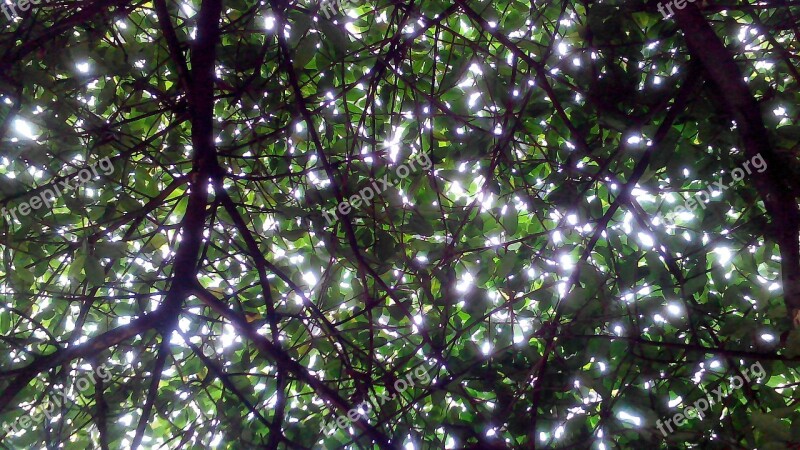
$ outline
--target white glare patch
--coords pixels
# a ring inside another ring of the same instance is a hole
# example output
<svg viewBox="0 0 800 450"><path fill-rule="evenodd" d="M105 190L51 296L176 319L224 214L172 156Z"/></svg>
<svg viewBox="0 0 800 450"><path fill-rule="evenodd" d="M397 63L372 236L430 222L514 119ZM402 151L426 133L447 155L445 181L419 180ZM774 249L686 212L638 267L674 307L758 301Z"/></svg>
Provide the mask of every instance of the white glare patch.
<svg viewBox="0 0 800 450"><path fill-rule="evenodd" d="M525 341L525 338L523 334L523 330L515 326L514 328L513 337L513 343L518 344L519 344Z"/></svg>
<svg viewBox="0 0 800 450"><path fill-rule="evenodd" d="M305 272L303 275L303 279L309 286L313 286L316 284L317 280L316 276L311 272Z"/></svg>
<svg viewBox="0 0 800 450"><path fill-rule="evenodd" d="M567 270L574 268L574 264L570 255L566 254L560 257L559 260L561 267Z"/></svg>
<svg viewBox="0 0 800 450"><path fill-rule="evenodd" d="M654 240L653 239L649 234L641 232L639 232L638 235L639 240L643 246L647 247L648 248L652 248L654 244Z"/></svg>
<svg viewBox="0 0 800 450"><path fill-rule="evenodd" d="M633 215L630 211L625 214L625 215L623 219L623 227L622 227L625 234L629 234L633 232L632 223Z"/></svg>
<svg viewBox="0 0 800 450"><path fill-rule="evenodd" d="M729 249L725 247L718 247L713 250L718 256L719 258L719 263L722 265L726 265L727 262L730 261L732 255L730 249Z"/></svg>
<svg viewBox="0 0 800 450"><path fill-rule="evenodd" d="M682 402L682 398L683 397L679 396L676 398L668 402L668 406L671 407L671 408L676 406Z"/></svg>
<svg viewBox="0 0 800 450"><path fill-rule="evenodd" d="M215 435L214 439L210 442L210 446L213 448L218 447L224 437L222 433Z"/></svg>
<svg viewBox="0 0 800 450"><path fill-rule="evenodd" d="M191 321L185 317L181 317L179 320L179 327L181 331L185 333L189 331L191 323Z"/></svg>
<svg viewBox="0 0 800 450"><path fill-rule="evenodd" d="M76 68L82 73L88 73L89 71L89 63L87 62L81 62L83 63L78 63L76 64Z"/></svg>
<svg viewBox="0 0 800 450"><path fill-rule="evenodd" d="M622 411L617 415L618 419L631 423L637 426L640 426L642 422L641 418L630 414L624 411Z"/></svg>
<svg viewBox="0 0 800 450"><path fill-rule="evenodd" d="M681 307L674 303L672 303L668 305L667 309L670 315L677 316L679 315L681 311Z"/></svg>
<svg viewBox="0 0 800 450"><path fill-rule="evenodd" d="M221 343L223 348L226 348L232 345L237 339L237 334L234 329L231 325L225 324L223 327L223 332L220 338Z"/></svg>
<svg viewBox="0 0 800 450"><path fill-rule="evenodd" d="M492 347L491 343L487 342L484 342L481 347L481 350L484 355L488 355L491 352L492 348Z"/></svg>
<svg viewBox="0 0 800 450"><path fill-rule="evenodd" d="M630 144L637 144L641 142L642 140L643 139L639 136L634 135L627 138L627 143Z"/></svg>
<svg viewBox="0 0 800 450"><path fill-rule="evenodd" d="M267 16L264 21L264 25L265 29L270 30L274 29L275 25L275 21L274 17L270 16Z"/></svg>
<svg viewBox="0 0 800 450"><path fill-rule="evenodd" d="M766 342L773 342L775 339L774 335L772 335L768 333L764 333L762 334L761 334L760 338Z"/></svg>
<svg viewBox="0 0 800 450"><path fill-rule="evenodd" d="M473 282L474 278L470 273L464 273L462 280L457 283L456 290L460 292L465 292L469 290L473 286Z"/></svg>
<svg viewBox="0 0 800 450"><path fill-rule="evenodd" d="M20 119L14 119L14 125L15 131L20 135L28 139L35 139L36 137L34 134L33 126L24 120Z"/></svg>
<svg viewBox="0 0 800 450"><path fill-rule="evenodd" d="M468 105L470 108L474 107L477 102L478 98L480 98L481 94L482 93L478 92L470 95L468 103Z"/></svg>

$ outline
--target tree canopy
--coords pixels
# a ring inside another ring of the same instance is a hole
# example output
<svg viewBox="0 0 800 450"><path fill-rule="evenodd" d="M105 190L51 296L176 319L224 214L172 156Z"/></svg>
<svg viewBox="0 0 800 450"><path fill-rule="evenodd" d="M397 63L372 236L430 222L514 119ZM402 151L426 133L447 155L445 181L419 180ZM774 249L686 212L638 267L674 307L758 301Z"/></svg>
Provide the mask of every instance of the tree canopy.
<svg viewBox="0 0 800 450"><path fill-rule="evenodd" d="M294 449L377 448L383 449L640 448L783 449L800 445L800 226L798 168L800 57L797 2L705 2L458 0L262 0L46 0L7 0L0 19L0 448Z"/></svg>

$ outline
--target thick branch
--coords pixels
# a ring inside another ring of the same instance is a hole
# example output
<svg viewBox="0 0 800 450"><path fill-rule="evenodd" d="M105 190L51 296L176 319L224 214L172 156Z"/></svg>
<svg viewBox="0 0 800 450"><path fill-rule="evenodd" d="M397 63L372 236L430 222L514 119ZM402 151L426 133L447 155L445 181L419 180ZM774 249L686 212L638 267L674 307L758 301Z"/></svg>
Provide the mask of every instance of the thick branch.
<svg viewBox="0 0 800 450"><path fill-rule="evenodd" d="M676 11L675 19L682 30L690 53L703 64L711 80L716 84L735 119L748 159L760 154L768 164L764 173L753 173L755 185L772 219L771 232L781 251L781 262L782 282L786 306L795 327L800 326L800 224L800 212L790 181L792 177L788 169L789 165L779 157L771 146L758 103L751 93L744 79L742 72L735 62L733 56L696 7L692 3L686 9Z"/></svg>

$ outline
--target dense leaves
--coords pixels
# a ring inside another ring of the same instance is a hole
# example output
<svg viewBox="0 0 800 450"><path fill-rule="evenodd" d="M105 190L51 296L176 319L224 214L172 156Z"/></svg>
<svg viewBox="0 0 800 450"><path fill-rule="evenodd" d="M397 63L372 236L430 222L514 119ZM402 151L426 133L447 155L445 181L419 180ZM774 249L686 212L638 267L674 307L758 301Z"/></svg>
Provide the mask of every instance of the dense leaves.
<svg viewBox="0 0 800 450"><path fill-rule="evenodd" d="M402 1L350 1L327 20L315 2L212 0L174 2L118 0L40 3L2 23L0 71L0 203L3 208L0 262L0 419L4 427L30 415L26 425L0 431L2 448L643 448L786 448L800 443L798 397L800 334L792 325L799 287L797 217L798 82L797 7L774 3L691 4L670 19L645 2ZM39 208L22 208L106 156L114 166ZM725 397L664 435L657 426L721 386ZM736 388L730 381L759 361L765 373ZM366 400L372 408L343 428L333 423ZM77 383L102 363L111 379ZM41 411L62 390L67 399L46 418ZM325 217L345 200L353 204L349 213ZM702 205L693 199L700 189L712 192ZM734 170L748 163L746 177L735 181ZM417 381L406 389L396 387L407 376ZM764 158L764 171L752 161L756 151ZM412 378L422 367L431 379Z"/></svg>

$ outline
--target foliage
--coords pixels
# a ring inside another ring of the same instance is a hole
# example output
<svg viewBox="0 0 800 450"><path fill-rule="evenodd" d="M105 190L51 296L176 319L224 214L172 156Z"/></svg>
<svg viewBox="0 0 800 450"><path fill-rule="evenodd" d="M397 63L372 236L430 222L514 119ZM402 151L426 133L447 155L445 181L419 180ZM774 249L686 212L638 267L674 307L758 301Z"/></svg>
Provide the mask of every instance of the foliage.
<svg viewBox="0 0 800 450"><path fill-rule="evenodd" d="M325 20L314 1L116 1L42 3L7 24L0 38L0 199L8 209L104 156L113 160L114 171L58 198L54 205L2 223L0 274L2 424L33 413L52 391L104 363L113 379L72 395L54 422L35 421L23 434L0 434L3 448L274 448L644 448L785 448L800 441L796 404L800 343L782 295L782 263L797 260L773 231L783 224L768 204L757 173L667 227L659 219L748 159L747 123L731 107L732 99L698 49L686 45L687 16L668 20L645 2L395 1L349 2L345 13ZM790 193L796 176L798 80L795 7L736 3L705 6L702 15L740 69L768 136L770 175L785 173L778 188ZM322 214L421 152L431 156L433 168L413 172L329 227ZM367 419L329 434L326 425L364 400L376 399L421 366L434 382L415 385L373 409ZM724 401L664 437L654 425L724 384ZM758 360L767 377L733 391L727 381Z"/></svg>

